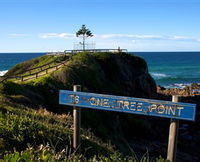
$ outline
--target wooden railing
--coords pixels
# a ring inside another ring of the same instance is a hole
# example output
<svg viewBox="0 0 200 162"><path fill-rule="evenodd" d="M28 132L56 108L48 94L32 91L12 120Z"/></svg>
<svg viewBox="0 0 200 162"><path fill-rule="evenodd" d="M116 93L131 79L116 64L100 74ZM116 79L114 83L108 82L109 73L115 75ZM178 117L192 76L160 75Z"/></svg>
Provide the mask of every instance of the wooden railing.
<svg viewBox="0 0 200 162"><path fill-rule="evenodd" d="M128 53L127 49L85 49L87 50L82 51L84 50L66 50L63 52L51 52L46 54L49 55L57 55L70 54L68 55L73 54L80 52L92 52L90 53L99 52L111 52L116 53L121 52Z"/></svg>
<svg viewBox="0 0 200 162"><path fill-rule="evenodd" d="M21 76L18 76L19 74L16 76L4 76L0 77L0 83L4 82L5 81L11 80L13 79L21 81L26 81L31 79L38 78L40 76L41 76L45 75L49 73L49 69L51 69L55 68L54 72L55 71L57 70L61 67L63 67L60 65L65 65L65 64L67 60L64 61L56 65L51 66L52 62L41 66L27 70L23 73L22 72ZM37 69L41 69L37 72L31 73L32 70L36 70ZM41 73L44 72L46 73L40 75L40 73ZM28 73L30 74L22 75L26 73ZM47 68L42 68L46 66L47 66ZM34 77L31 77L32 76Z"/></svg>
<svg viewBox="0 0 200 162"><path fill-rule="evenodd" d="M36 69L41 70L42 70L42 68L46 66L50 67L51 65L51 64L55 63L55 61L51 61L53 62L50 62L46 64L33 68L29 69L26 70L21 73L18 73L16 74L17 76L20 75L27 73L32 74L30 73L34 70L38 70Z"/></svg>

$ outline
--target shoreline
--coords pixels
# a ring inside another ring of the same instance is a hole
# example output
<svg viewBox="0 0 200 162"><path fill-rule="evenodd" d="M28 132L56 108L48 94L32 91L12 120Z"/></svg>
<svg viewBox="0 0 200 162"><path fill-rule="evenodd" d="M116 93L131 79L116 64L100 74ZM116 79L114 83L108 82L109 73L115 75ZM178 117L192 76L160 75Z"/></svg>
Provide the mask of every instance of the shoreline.
<svg viewBox="0 0 200 162"><path fill-rule="evenodd" d="M9 70L4 70L0 71L0 77L4 76L8 71Z"/></svg>
<svg viewBox="0 0 200 162"><path fill-rule="evenodd" d="M158 85L157 86L157 93L165 95L177 95L184 96L188 97L186 96L191 96L200 95L200 84L198 83L191 83L190 85L188 84L181 88L166 88L162 86Z"/></svg>

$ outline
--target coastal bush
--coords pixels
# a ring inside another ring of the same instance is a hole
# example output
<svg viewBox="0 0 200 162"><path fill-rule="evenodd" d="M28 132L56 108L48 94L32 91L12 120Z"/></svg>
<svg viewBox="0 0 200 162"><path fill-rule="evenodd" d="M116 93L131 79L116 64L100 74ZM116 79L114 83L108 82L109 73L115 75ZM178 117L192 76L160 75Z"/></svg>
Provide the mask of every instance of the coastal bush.
<svg viewBox="0 0 200 162"><path fill-rule="evenodd" d="M4 155L2 160L6 162L9 161L15 162L20 161L31 161L56 162L54 161L59 162L150 162L148 161L157 162L167 162L167 160L166 160L161 157L157 158L154 160L152 159L151 161L150 158L146 155L145 155L140 159L134 156L127 156L125 157L121 154L117 152L114 153L109 156L97 155L93 155L92 157L88 158L86 157L82 154L72 154L68 155L66 150L65 149L59 152L55 153L55 152L52 148L47 145L46 146L42 145L41 144L38 148L34 148L29 146L26 150L19 152L18 151L14 151L14 153L8 153L5 155Z"/></svg>
<svg viewBox="0 0 200 162"><path fill-rule="evenodd" d="M10 95L15 95L20 94L22 93L24 89L23 88L20 84L15 83L11 81L7 81L0 84L0 93Z"/></svg>
<svg viewBox="0 0 200 162"><path fill-rule="evenodd" d="M142 58L123 53L91 53L83 52L72 56L72 59L67 62L67 64L58 70L42 77L26 82L19 86L23 87L24 90L22 95L30 99L31 102L35 103L34 108L38 108L41 105L54 112L60 113L69 112L72 110L58 104L58 94L60 89L65 89L72 90L74 84L79 84L83 86L83 91L125 96L133 96L138 97L143 95L147 98L146 92L148 87L153 87L148 80L148 71L146 63ZM84 109L82 112L82 144L81 144L83 156L81 158L93 159L97 161L100 159L103 161L119 161L125 157L112 154L116 152L115 150L118 150L125 155L129 155L130 151L123 139L129 137L140 137L145 138L146 132L151 138L151 125L147 122L132 116L130 117L126 114L122 114L115 112L107 112ZM11 103L10 106L15 107L17 111L12 110L9 108L8 114L3 110L3 118L5 118L5 123L13 122L19 124L5 124L6 126L2 132L2 138L0 135L0 145L5 146L11 141L12 146L6 150L12 150L13 154L13 146L21 157L21 152L26 148L29 142L34 149L39 145L49 143L50 147L54 148L57 141L61 142L61 149L70 146L62 141L61 139L71 138L70 129L66 128L63 121L59 122L55 117L42 117L38 112L28 112L30 108L25 109L24 111L15 103ZM36 61L36 64L30 66L37 66L42 64L52 57L49 57L41 63ZM89 137L87 129L91 129L94 134ZM60 61L65 58L59 57L54 59ZM19 94L22 92L16 90L15 94ZM15 128L19 134L14 133ZM115 146L111 147L110 148L108 143ZM12 135L6 136L5 132ZM130 140L131 146L134 143ZM79 156L74 157L80 160ZM149 96L152 92L150 88ZM37 102L39 97L41 102ZM16 116L18 116L19 121L17 121ZM129 128L133 126L134 130ZM134 133L137 128L137 133ZM21 150L18 146L23 148ZM142 86L146 84L148 86ZM58 152L61 150L55 150Z"/></svg>
<svg viewBox="0 0 200 162"><path fill-rule="evenodd" d="M71 125L71 116L62 114L63 115L57 115L49 112L43 109L38 110L34 110L19 104L12 104L12 106L4 105L0 106L0 157L6 154L6 151L9 151L11 154L16 151L20 152L24 150L29 146L31 146L34 148L42 144L48 145L54 150L54 154L63 150L67 148L71 153L71 129L70 131ZM82 131L82 141L81 148L82 146L82 151L85 155L85 157L89 157L93 156L97 154L107 156L113 153L113 149L107 146L106 144L95 138L87 136L87 131ZM8 155L15 157L15 152L14 155ZM15 108L11 107L14 106Z"/></svg>
<svg viewBox="0 0 200 162"><path fill-rule="evenodd" d="M5 113L1 119L0 117L0 138L2 138L4 142L4 143L8 150L12 150L14 148L17 150L22 150L26 148L28 143L34 146L36 146L42 143L50 143L54 144L58 142L59 138L66 142L67 144L68 136L70 135L68 131L65 130L67 129L59 129L58 130L59 126L45 123L47 125L45 125L30 118L9 113ZM65 146L64 142L59 142L60 148L64 148Z"/></svg>
<svg viewBox="0 0 200 162"><path fill-rule="evenodd" d="M58 99L59 89L64 89L64 84L61 82L57 81L54 79L49 75L43 77L41 77L33 81L28 82L25 87L32 90L33 91L41 96L42 96L44 104L43 102L43 104L51 109L51 108L54 109L58 106Z"/></svg>

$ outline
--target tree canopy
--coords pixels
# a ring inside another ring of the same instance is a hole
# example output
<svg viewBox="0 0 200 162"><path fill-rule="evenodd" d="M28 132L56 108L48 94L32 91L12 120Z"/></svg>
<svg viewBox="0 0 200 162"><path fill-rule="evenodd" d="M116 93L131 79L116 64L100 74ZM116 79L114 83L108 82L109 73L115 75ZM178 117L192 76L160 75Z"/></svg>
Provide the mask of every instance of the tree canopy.
<svg viewBox="0 0 200 162"><path fill-rule="evenodd" d="M81 28L82 29L80 29L76 32L76 36L78 37L82 36L82 40L83 38L81 45L82 43L83 49L84 51L85 49L85 39L88 37L92 37L93 36L92 32L88 29L87 29L85 25L83 24Z"/></svg>

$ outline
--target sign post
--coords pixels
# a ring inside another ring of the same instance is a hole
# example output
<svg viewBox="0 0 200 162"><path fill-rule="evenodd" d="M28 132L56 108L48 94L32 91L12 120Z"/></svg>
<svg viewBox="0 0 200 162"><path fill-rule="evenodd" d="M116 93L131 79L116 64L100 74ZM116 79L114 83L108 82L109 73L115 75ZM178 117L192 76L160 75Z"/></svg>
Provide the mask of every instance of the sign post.
<svg viewBox="0 0 200 162"><path fill-rule="evenodd" d="M175 119L171 119L170 123L169 134L168 144L167 159L168 160L171 162L174 162L176 158L177 144L178 131L179 127L179 120ZM172 102L180 102L181 98L182 97L178 96L173 95L172 98Z"/></svg>
<svg viewBox="0 0 200 162"><path fill-rule="evenodd" d="M113 111L120 112L135 114L141 115L154 116L163 117L173 119L178 119L194 121L195 117L196 105L194 104L178 102L173 102L160 100L156 100L140 98L128 97L120 96L108 95L92 93L80 92L76 92L65 90L60 90L60 92L59 103L64 105L75 106L83 108L89 108L99 110Z"/></svg>
<svg viewBox="0 0 200 162"><path fill-rule="evenodd" d="M80 135L81 119L81 112L80 108L79 108L75 106L73 106L73 126L74 130L73 135L73 150L74 148L75 152L80 153ZM79 85L74 85L73 87L73 91L76 92L81 91L81 86ZM78 101L78 99L75 99L74 102L75 105Z"/></svg>
<svg viewBox="0 0 200 162"><path fill-rule="evenodd" d="M80 92L81 87L77 85L74 86L74 91L60 90L59 95L59 104L68 105L73 106L74 124L74 131L73 146L76 151L80 153L80 129L81 119L80 108L77 107L86 108L97 109L101 110L121 112L141 115L154 116L168 118L172 119L171 120L169 132L169 139L168 144L167 159L171 162L175 162L176 149L178 132L179 122L180 119L183 120L195 121L196 105L189 103L184 103L180 102L180 97L173 95L172 102L168 101L156 100L140 98L117 96L100 94Z"/></svg>

